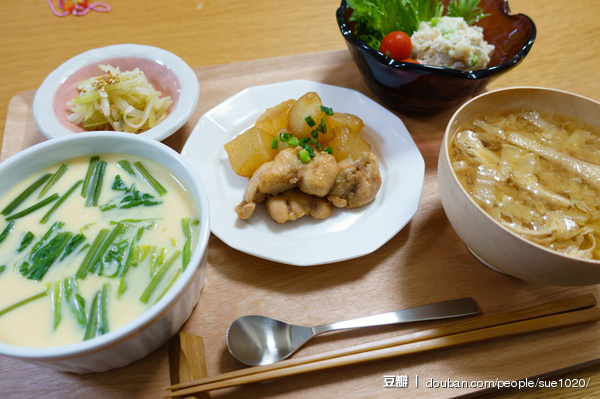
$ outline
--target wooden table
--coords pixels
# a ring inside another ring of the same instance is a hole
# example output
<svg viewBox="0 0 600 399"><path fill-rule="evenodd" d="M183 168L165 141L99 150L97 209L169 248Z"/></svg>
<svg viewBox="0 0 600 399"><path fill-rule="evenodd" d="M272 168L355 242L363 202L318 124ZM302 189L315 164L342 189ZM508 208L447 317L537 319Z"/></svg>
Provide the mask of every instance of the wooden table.
<svg viewBox="0 0 600 399"><path fill-rule="evenodd" d="M339 2L310 0L298 3L270 0L251 2L235 0L183 0L174 2L133 0L105 0L114 8L109 14L91 13L83 17L58 18L52 15L45 2L1 1L0 8L3 17L0 26L0 139L3 135L9 101L17 93L37 88L48 73L65 60L85 50L111 44L130 42L157 46L176 53L193 67L197 67L279 56L339 49L344 49L345 45L335 22L335 12ZM600 60L600 45L597 34L600 3L596 0L511 0L511 8L514 13L525 13L535 21L538 31L536 42L530 54L520 66L491 84L490 89L516 85L536 85L564 89L600 100L600 83L596 65ZM570 372L562 377L591 379L591 387L585 390L568 390L571 397L587 397L600 394L600 365ZM531 397L538 395L564 397L566 390L519 390L520 395ZM0 393L9 378L17 378L0 358ZM487 395L491 397L503 397L515 392L506 391Z"/></svg>

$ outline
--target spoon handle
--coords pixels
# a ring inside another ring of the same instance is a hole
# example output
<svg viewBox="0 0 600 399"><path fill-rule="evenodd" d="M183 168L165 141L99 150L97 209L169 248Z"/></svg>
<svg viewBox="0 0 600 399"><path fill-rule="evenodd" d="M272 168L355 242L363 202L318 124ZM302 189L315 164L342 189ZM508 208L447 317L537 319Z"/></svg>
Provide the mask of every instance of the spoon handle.
<svg viewBox="0 0 600 399"><path fill-rule="evenodd" d="M315 334L319 334L328 331L393 324L440 319L457 317L469 315L478 314L479 310L478 306L473 298L463 298L459 299L451 300L382 314L370 316L344 321L318 326L312 328Z"/></svg>

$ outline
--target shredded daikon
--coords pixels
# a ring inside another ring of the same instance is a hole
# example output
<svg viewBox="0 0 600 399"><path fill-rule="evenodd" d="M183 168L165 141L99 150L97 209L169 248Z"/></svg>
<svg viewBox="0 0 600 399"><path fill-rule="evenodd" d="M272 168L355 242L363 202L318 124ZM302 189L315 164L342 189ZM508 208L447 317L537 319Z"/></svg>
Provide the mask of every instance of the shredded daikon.
<svg viewBox="0 0 600 399"><path fill-rule="evenodd" d="M91 130L96 130L104 128L110 128L114 130L132 133L139 133L147 130L155 126L166 118L173 100L168 96L161 97L162 93L154 89L147 79L143 71L137 68L131 71L122 71L109 65L98 65L105 74L88 79L78 83L77 88L80 94L66 104L71 113L67 116L67 121Z"/></svg>
<svg viewBox="0 0 600 399"><path fill-rule="evenodd" d="M527 239L568 255L600 260L600 131L554 114L525 110L526 111L492 115L473 120L454 136L450 150L452 165L461 183L478 204L500 223Z"/></svg>

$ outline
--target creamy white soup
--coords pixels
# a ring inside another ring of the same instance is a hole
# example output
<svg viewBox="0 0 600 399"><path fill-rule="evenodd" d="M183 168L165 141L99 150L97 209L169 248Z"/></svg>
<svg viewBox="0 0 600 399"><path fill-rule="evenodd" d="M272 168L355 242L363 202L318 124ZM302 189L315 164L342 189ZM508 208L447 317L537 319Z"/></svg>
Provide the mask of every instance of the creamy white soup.
<svg viewBox="0 0 600 399"><path fill-rule="evenodd" d="M21 346L36 347L59 346L93 338L114 330L131 321L157 302L167 291L189 264L192 249L199 230L198 210L184 186L165 168L150 160L125 154L104 154L69 160L32 175L1 196L0 204L0 342Z"/></svg>

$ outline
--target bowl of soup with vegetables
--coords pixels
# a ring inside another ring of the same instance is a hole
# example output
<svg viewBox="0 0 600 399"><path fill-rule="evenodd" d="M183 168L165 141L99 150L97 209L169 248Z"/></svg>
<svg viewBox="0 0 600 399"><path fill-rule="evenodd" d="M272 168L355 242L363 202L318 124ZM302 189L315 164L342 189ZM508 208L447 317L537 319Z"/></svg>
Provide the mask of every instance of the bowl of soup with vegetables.
<svg viewBox="0 0 600 399"><path fill-rule="evenodd" d="M600 154L600 103L575 94L546 88L516 87L489 92L466 103L453 116L446 131L439 157L438 174L440 196L449 221L470 250L480 261L498 271L528 281L556 285L588 285L600 283Z"/></svg>
<svg viewBox="0 0 600 399"><path fill-rule="evenodd" d="M99 132L51 140L27 149L0 164L0 346L2 354L72 372L103 371L125 365L143 357L161 345L178 330L191 313L198 300L206 261L206 247L209 233L208 206L202 185L177 153L163 144L144 137Z"/></svg>

